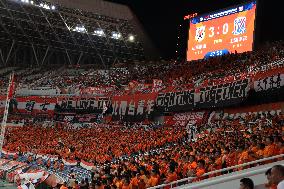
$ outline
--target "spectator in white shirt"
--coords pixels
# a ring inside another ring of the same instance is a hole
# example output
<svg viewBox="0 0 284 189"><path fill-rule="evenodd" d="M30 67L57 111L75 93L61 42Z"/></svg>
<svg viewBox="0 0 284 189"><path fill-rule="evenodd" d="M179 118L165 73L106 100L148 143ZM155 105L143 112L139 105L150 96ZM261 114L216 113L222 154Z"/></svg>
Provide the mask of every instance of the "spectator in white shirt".
<svg viewBox="0 0 284 189"><path fill-rule="evenodd" d="M271 179L273 183L277 185L277 189L284 189L284 166L280 165L276 165L272 167L271 172Z"/></svg>

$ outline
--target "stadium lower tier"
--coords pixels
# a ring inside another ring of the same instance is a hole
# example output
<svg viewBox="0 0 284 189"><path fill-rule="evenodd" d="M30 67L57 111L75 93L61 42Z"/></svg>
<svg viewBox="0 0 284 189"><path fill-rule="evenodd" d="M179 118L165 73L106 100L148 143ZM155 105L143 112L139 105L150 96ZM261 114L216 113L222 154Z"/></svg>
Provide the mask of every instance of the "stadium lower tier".
<svg viewBox="0 0 284 189"><path fill-rule="evenodd" d="M20 160L32 165L40 166L58 173L68 181L69 175L75 171L79 174L78 181L83 178L94 178L93 185L106 186L114 185L118 188L129 186L141 188L150 187L188 177L196 177L195 182L205 178L217 176L225 173L218 173L202 177L205 173L277 155L284 153L283 132L284 117L280 114L268 114L262 116L248 115L243 119L231 121L226 120L212 120L210 126L200 124L198 128L186 127L168 127L164 126L156 127L141 127L137 126L133 128L114 124L110 125L104 124L91 128L83 128L71 129L62 125L44 126L39 123L18 128L13 127L8 129L5 137L4 158ZM255 164L245 167L232 169L236 171L259 165Z"/></svg>

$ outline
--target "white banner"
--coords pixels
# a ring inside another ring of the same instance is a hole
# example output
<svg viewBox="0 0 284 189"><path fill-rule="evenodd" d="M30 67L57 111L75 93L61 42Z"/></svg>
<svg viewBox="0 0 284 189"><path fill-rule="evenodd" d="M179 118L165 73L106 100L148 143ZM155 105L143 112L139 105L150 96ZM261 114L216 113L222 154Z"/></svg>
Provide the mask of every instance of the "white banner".
<svg viewBox="0 0 284 189"><path fill-rule="evenodd" d="M81 160L80 165L82 167L88 170L92 170L94 166L94 164L92 163L87 162L83 160Z"/></svg>
<svg viewBox="0 0 284 189"><path fill-rule="evenodd" d="M62 160L64 164L64 165L71 166L76 166L77 165L77 161L75 160L66 160L62 159Z"/></svg>
<svg viewBox="0 0 284 189"><path fill-rule="evenodd" d="M4 155L8 155L13 156L17 154L15 153L9 152L4 150L2 150L2 152Z"/></svg>
<svg viewBox="0 0 284 189"><path fill-rule="evenodd" d="M279 72L279 74L268 77L266 77L262 79L254 81L254 88L256 92L265 91L267 90L279 88L284 86L284 74L280 74Z"/></svg>
<svg viewBox="0 0 284 189"><path fill-rule="evenodd" d="M152 92L158 92L163 89L164 85L163 87L163 81L158 79L154 79L153 81L153 85Z"/></svg>
<svg viewBox="0 0 284 189"><path fill-rule="evenodd" d="M174 115L171 122L172 122L173 126L186 126L187 124L191 124L193 125L201 122L203 118L205 112L190 112L186 113L180 113L174 114Z"/></svg>
<svg viewBox="0 0 284 189"><path fill-rule="evenodd" d="M269 63L265 64L261 66L251 66L248 70L249 73L251 74L255 74L262 71L266 71L268 70L279 66L279 67L283 65L284 63L284 59L282 59Z"/></svg>

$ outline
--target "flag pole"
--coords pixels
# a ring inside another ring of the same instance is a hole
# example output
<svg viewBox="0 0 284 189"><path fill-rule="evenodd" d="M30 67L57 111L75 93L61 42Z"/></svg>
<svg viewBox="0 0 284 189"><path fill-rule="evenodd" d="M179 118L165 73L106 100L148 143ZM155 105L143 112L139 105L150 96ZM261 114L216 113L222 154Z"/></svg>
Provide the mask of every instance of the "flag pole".
<svg viewBox="0 0 284 189"><path fill-rule="evenodd" d="M14 82L14 71L10 76L8 89L7 91L7 95L6 100L5 109L2 122L1 126L0 143L0 158L2 154L2 148L3 148L5 132L6 128L8 115L10 100L13 94Z"/></svg>

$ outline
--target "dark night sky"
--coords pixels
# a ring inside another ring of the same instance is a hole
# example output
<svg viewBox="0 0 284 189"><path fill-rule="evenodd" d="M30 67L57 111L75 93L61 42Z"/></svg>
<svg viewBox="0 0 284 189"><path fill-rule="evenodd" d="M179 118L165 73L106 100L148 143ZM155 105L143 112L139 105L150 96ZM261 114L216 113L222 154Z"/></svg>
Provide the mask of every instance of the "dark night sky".
<svg viewBox="0 0 284 189"><path fill-rule="evenodd" d="M240 0L163 0L110 0L108 1L116 2L128 5L133 11L141 22L157 49L161 52L162 56L166 58L176 58L176 52L174 51L185 52L186 46L187 24L183 20L184 15L196 12L201 14L217 10L248 1ZM258 0L257 21L256 25L259 33L257 36L257 40L261 42L269 40L270 41L282 39L284 38L284 29L283 15L281 15L284 11L279 3L282 1L272 0ZM177 43L178 41L177 36L181 36L179 42L181 47L177 48ZM182 23L182 27L178 26Z"/></svg>

